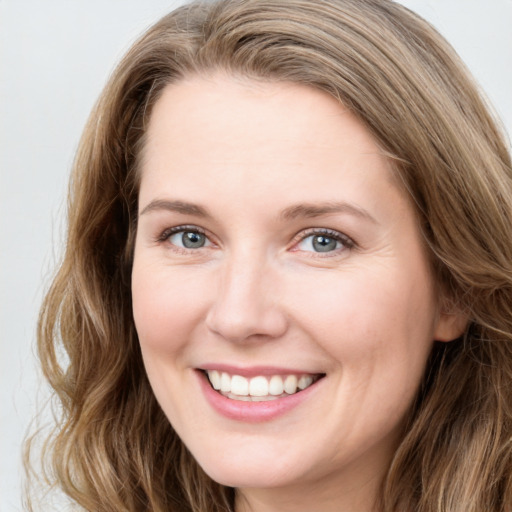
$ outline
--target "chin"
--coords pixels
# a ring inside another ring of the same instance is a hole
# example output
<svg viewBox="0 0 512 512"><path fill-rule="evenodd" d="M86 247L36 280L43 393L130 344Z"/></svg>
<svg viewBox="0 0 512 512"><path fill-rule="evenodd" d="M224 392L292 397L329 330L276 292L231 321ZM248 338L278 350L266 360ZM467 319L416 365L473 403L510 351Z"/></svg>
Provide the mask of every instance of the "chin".
<svg viewBox="0 0 512 512"><path fill-rule="evenodd" d="M237 488L264 488L281 487L289 485L293 482L300 480L300 476L299 472L292 472L285 462L274 457L267 460L253 460L247 455L243 457L238 457L234 460L230 458L225 458L214 460L209 459L207 460L196 459L207 475L213 480L222 485Z"/></svg>

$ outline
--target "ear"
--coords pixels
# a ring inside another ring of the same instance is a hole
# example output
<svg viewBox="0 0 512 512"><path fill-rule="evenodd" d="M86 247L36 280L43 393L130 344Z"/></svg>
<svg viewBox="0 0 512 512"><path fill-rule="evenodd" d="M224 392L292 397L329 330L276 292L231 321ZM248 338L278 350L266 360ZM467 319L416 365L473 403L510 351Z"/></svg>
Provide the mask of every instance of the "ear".
<svg viewBox="0 0 512 512"><path fill-rule="evenodd" d="M440 311L435 330L434 337L435 341L449 342L459 338L465 331L468 324L468 316L455 306L451 304L451 306Z"/></svg>

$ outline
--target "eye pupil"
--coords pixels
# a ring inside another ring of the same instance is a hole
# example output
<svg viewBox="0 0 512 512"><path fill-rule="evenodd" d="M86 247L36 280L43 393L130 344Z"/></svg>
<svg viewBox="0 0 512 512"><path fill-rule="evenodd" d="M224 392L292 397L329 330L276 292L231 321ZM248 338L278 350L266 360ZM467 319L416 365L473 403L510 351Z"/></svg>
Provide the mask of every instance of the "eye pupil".
<svg viewBox="0 0 512 512"><path fill-rule="evenodd" d="M189 248L199 248L204 246L205 242L205 235L201 233L195 232L184 232L182 236L182 242L184 247Z"/></svg>
<svg viewBox="0 0 512 512"><path fill-rule="evenodd" d="M322 235L316 235L313 240L313 246L316 252L328 252L336 249L337 241L336 239L332 238Z"/></svg>

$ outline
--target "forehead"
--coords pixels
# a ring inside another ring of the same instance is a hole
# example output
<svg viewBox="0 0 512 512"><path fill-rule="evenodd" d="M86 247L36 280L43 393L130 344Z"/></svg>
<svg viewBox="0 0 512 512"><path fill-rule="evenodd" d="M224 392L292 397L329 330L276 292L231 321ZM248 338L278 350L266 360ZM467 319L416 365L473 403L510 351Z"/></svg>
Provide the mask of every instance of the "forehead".
<svg viewBox="0 0 512 512"><path fill-rule="evenodd" d="M326 147L343 147L349 133L351 146L356 143L360 149L369 152L381 152L376 142L358 119L336 99L317 89L290 82L272 82L219 75L209 76L195 76L167 86L162 93L153 110L147 135L150 142L160 132L172 137L178 142L185 138L191 143L189 127L193 126L197 136L192 138L200 145L208 142L239 146L241 139L235 135L250 134L254 142L251 146L255 148L259 142L275 140L276 144L308 140L315 144L319 143ZM234 132L231 139L221 137L230 130ZM344 118L344 123L333 129L337 119Z"/></svg>
<svg viewBox="0 0 512 512"><path fill-rule="evenodd" d="M280 187L291 201L303 201L305 195L313 202L316 191L322 196L317 199L337 201L341 187L357 196L363 188L395 187L392 165L366 127L338 101L320 90L293 83L266 82L220 76L195 77L167 86L154 107L148 127L142 161L141 201L152 199L144 196L161 191L172 195L176 190L209 199L221 189L237 196L250 190L257 196L267 196L270 190Z"/></svg>

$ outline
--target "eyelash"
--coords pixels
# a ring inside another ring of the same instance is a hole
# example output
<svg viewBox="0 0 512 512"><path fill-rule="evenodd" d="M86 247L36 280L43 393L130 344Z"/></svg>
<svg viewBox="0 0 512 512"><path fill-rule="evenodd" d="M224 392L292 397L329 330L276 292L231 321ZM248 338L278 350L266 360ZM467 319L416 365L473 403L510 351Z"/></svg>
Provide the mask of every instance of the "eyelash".
<svg viewBox="0 0 512 512"><path fill-rule="evenodd" d="M183 233L187 232L200 234L205 236L207 240L210 240L208 236L204 230L194 225L182 225L166 229L156 238L156 242L162 244L167 242L171 246L173 251L177 253L187 255L194 251L198 251L196 249L187 248L178 246L169 242L169 238L173 235L179 233Z"/></svg>
<svg viewBox="0 0 512 512"><path fill-rule="evenodd" d="M194 225L182 225L171 228L167 228L157 237L156 242L164 242L168 240L168 238L174 234L182 232L187 232L198 233L206 236L206 232L200 228Z"/></svg>
<svg viewBox="0 0 512 512"><path fill-rule="evenodd" d="M312 257L330 257L339 255L342 252L356 248L358 246L353 239L343 233L333 230L325 228L311 228L301 232L295 236L293 241L295 246L312 236L325 236L335 240L340 243L343 247L323 253L322 252L304 251L305 252Z"/></svg>
<svg viewBox="0 0 512 512"><path fill-rule="evenodd" d="M342 247L338 249L324 253L312 251L304 251L314 257L328 257L336 255L343 251L353 249L358 246L353 239L342 233L334 230L323 228L312 228L299 232L293 239L293 245L294 247L308 238L312 236L325 236L333 239L340 243ZM194 225L182 225L166 229L157 237L156 242L161 243L167 242L172 235L183 232L188 232L201 234L208 238L207 233L202 229ZM173 250L184 253L198 249L189 249L183 248L173 245Z"/></svg>

